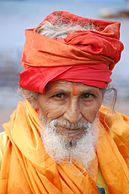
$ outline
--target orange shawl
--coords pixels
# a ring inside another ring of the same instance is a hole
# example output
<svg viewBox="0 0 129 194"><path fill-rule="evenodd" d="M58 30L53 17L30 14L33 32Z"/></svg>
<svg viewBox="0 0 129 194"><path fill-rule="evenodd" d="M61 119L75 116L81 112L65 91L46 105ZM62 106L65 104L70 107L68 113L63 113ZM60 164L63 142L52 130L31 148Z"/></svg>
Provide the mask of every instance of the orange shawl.
<svg viewBox="0 0 129 194"><path fill-rule="evenodd" d="M74 165L69 165L65 163L60 165L55 163L45 152L40 135L40 129L39 125L38 116L36 112L32 108L28 102L23 103L19 103L17 110L13 114L9 123L5 124L5 127L8 138L1 168L0 179L0 194L31 194L33 193L40 194L97 194L98 192L96 186L96 179L89 176L87 172L83 174L79 175L82 170L80 165L72 164ZM129 152L128 146L129 146L128 138L129 134L129 119L118 114L115 114L111 116L108 114L106 127L110 127L111 131L111 136L104 128L104 120L107 109L102 108L100 113L101 127L100 134L97 146L97 152L99 167L101 170L105 181L108 187L109 193L114 194L120 194L124 192L124 194L129 194L129 172L128 168Z"/></svg>

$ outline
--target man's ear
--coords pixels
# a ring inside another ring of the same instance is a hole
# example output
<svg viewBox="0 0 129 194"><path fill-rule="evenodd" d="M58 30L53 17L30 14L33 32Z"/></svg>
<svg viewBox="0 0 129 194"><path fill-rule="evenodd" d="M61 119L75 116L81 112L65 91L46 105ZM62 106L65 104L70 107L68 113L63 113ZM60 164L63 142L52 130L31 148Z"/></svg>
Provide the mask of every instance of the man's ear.
<svg viewBox="0 0 129 194"><path fill-rule="evenodd" d="M33 108L37 110L38 110L40 106L39 107L38 97L39 96L35 97L28 99L28 100Z"/></svg>

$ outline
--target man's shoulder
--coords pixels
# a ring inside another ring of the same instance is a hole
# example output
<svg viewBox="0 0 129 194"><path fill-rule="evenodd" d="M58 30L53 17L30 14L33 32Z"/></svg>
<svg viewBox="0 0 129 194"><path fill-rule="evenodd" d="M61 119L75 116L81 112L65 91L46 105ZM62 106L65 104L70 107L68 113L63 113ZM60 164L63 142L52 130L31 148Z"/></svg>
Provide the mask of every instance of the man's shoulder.
<svg viewBox="0 0 129 194"><path fill-rule="evenodd" d="M4 149L7 139L6 133L5 132L1 132L0 135L0 168L1 166L3 155Z"/></svg>
<svg viewBox="0 0 129 194"><path fill-rule="evenodd" d="M128 116L124 114L113 110L107 107L103 106L102 106L99 111L99 119L102 124L106 124L107 128L108 126L109 128L110 129L115 126L119 127L118 126L121 128L122 125L126 125L126 127L128 126L129 128L129 116Z"/></svg>
<svg viewBox="0 0 129 194"><path fill-rule="evenodd" d="M100 122L113 139L115 142L120 152L123 156L124 158L127 157L128 159L129 155L129 122L129 117L121 113L114 111L111 110L106 107L101 107L99 117Z"/></svg>
<svg viewBox="0 0 129 194"><path fill-rule="evenodd" d="M129 136L129 117L126 115L122 113L115 111L112 110L106 107L102 106L100 109L99 114L99 119L101 123L108 132L109 130L109 133L119 135L119 137L127 139L126 138L128 134L128 138Z"/></svg>

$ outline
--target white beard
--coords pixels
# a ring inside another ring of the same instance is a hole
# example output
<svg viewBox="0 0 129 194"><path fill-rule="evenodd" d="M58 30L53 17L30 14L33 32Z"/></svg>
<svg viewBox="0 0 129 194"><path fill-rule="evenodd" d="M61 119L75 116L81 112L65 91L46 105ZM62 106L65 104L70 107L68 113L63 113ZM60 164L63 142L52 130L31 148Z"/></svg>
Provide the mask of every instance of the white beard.
<svg viewBox="0 0 129 194"><path fill-rule="evenodd" d="M97 124L96 126L97 121L93 121L95 122L91 124L88 123L86 131L84 135L78 140L73 141L75 140L69 141L71 140L66 140L66 138L64 138L65 134L64 135L60 135L60 134L56 132L56 128L55 126L56 120L54 120L49 123L50 124L46 124L45 129L42 134L41 134L44 146L48 154L58 163L62 162L63 161L71 162L71 161L75 160L82 163L81 164L85 167L84 168L88 170L90 167L90 163L95 159L96 155L96 144L98 135L98 131ZM43 123L43 118L41 118L41 119Z"/></svg>

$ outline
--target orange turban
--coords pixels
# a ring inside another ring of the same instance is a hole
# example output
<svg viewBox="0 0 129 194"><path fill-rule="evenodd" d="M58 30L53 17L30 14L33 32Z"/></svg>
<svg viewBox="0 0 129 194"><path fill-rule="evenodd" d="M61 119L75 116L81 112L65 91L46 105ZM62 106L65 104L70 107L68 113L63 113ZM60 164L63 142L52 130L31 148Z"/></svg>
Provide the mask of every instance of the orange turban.
<svg viewBox="0 0 129 194"><path fill-rule="evenodd" d="M85 18L63 11L56 11L47 16L40 25L36 28L26 30L26 40L23 52L22 63L25 69L20 73L20 86L26 89L36 92L42 93L47 83L54 80L63 80L83 83L84 84L101 88L106 88L108 84L111 80L110 77L113 69L115 65L120 59L121 53L124 47L119 39L120 35L120 23L118 22L90 19ZM76 24L82 27L90 26L94 26L94 29L77 30L68 34L66 38L49 38L42 35L37 32L43 24L44 21L47 21L54 25L59 23L67 25L70 24Z"/></svg>

